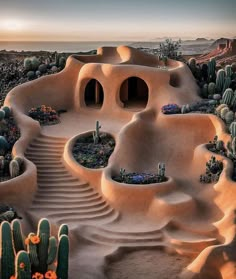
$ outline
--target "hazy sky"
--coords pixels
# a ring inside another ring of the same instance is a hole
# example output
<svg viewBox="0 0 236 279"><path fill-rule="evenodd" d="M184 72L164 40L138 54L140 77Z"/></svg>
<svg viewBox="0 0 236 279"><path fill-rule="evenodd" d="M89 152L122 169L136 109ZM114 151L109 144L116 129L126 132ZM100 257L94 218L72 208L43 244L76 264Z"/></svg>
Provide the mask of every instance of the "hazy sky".
<svg viewBox="0 0 236 279"><path fill-rule="evenodd" d="M173 37L188 38L205 37L216 38L224 36L227 37L236 37L236 0L132 0L20 0L0 0L0 40L76 40L150 40L160 37Z"/></svg>

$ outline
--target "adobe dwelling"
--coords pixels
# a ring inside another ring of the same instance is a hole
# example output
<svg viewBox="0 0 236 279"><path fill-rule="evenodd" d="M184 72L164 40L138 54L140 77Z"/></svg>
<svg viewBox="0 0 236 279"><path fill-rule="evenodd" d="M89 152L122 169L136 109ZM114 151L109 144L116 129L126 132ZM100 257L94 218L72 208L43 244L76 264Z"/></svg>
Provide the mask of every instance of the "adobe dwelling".
<svg viewBox="0 0 236 279"><path fill-rule="evenodd" d="M0 201L7 201L20 210L29 224L35 225L40 217L46 217L56 226L66 222L71 228L71 251L70 278L78 279L78 274L90 275L102 274L106 263L106 257L117 252L121 254L126 252L120 248L137 249L143 247L157 247L165 251L188 256L193 262L183 274L183 278L222 278L220 274L226 274L229 269L223 256L224 248L234 237L234 226L232 222L232 215L236 193L235 183L230 179L230 164L227 158L223 160L224 168L218 184L202 185L199 181L200 174L204 172L206 163L212 155L204 146L217 135L226 142L229 138L222 121L213 115L206 114L164 115L161 111L162 106L169 103L181 105L200 100L196 83L188 67L182 62L168 60L166 65L156 57L126 46L116 48L108 47L99 48L96 55L77 56L73 55L68 58L65 69L60 73L40 78L14 88L8 95L4 104L10 106L21 131L21 137L14 146L13 153L25 159L25 172L16 178L0 184ZM73 157L72 150L77 139L92 132L97 120L102 125L101 130L114 138L116 144L107 166L97 169L89 169L79 164ZM119 183L112 178L123 169L139 173L147 172L155 173L159 162L165 162L167 179L165 182L142 185ZM43 104L51 106L57 110L67 110L61 115L59 124L50 126L40 126L38 122L28 117L29 109ZM214 245L218 245L217 257L214 256ZM201 273L204 277L194 277ZM219 154L215 157L222 159Z"/></svg>

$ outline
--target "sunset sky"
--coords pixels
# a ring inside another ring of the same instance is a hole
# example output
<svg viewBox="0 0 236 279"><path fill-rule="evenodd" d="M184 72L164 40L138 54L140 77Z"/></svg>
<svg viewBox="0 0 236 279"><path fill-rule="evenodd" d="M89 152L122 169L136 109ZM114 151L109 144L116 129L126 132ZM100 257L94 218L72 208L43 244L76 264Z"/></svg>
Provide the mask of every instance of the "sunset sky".
<svg viewBox="0 0 236 279"><path fill-rule="evenodd" d="M0 41L35 41L39 40L50 41L85 41L138 40L152 40L159 37L172 37L189 38L206 37L210 38L229 37L236 37L236 0L153 0L52 0L0 0Z"/></svg>

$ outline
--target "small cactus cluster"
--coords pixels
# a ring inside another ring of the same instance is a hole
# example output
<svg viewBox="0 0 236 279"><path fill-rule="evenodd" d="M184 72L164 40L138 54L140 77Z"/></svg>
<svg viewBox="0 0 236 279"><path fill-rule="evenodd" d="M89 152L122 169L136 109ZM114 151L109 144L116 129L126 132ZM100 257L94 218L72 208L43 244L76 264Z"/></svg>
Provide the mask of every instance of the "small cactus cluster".
<svg viewBox="0 0 236 279"><path fill-rule="evenodd" d="M37 234L30 233L26 239L24 240L20 222L16 219L11 224L6 221L2 222L0 228L0 256L1 266L0 271L1 279L6 279L13 278L17 279L48 278L68 279L68 268L69 248L68 229L67 225L61 225L58 235L58 245L55 237L50 235L50 225L48 220L44 218L39 221ZM54 277L48 277L50 273ZM36 277L36 273L40 277Z"/></svg>
<svg viewBox="0 0 236 279"><path fill-rule="evenodd" d="M213 140L214 141L209 141L208 146L207 144L208 150L210 150L212 152L219 154L223 156L224 156L228 155L226 154L226 150L224 146L224 142L221 140L219 140L217 135L216 135Z"/></svg>
<svg viewBox="0 0 236 279"><path fill-rule="evenodd" d="M230 126L233 121L234 123L235 118L235 114L230 108L227 104L222 104L218 106L215 111L216 115L218 115L226 124L226 125Z"/></svg>
<svg viewBox="0 0 236 279"><path fill-rule="evenodd" d="M203 183L217 183L219 179L221 173L223 169L223 165L222 161L216 160L217 159L213 156L212 155L210 159L206 164L206 173L202 175L200 175L200 182Z"/></svg>
<svg viewBox="0 0 236 279"><path fill-rule="evenodd" d="M126 172L127 171L123 168L120 168L119 175L117 176L113 176L112 179L120 183L133 184L146 184L159 183L167 181L167 178L165 174L166 168L165 164L163 163L158 163L157 167L157 171L156 174L146 173Z"/></svg>
<svg viewBox="0 0 236 279"><path fill-rule="evenodd" d="M50 63L50 59L46 59L46 61L42 61L42 60L36 57L29 57L24 59L24 67L26 75L27 76L29 80L31 80L41 76L45 74L54 73L55 73L63 69L64 69L66 62L66 57L61 54L57 54L59 53L55 52L55 61Z"/></svg>

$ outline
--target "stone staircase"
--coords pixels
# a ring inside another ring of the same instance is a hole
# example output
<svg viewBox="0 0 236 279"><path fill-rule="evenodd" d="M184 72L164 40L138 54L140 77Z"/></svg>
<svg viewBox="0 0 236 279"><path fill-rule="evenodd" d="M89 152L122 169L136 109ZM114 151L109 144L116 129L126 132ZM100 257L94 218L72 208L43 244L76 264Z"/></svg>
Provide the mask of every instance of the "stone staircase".
<svg viewBox="0 0 236 279"><path fill-rule="evenodd" d="M61 159L66 141L65 139L41 135L30 144L26 151L25 156L35 164L37 168L38 182L38 188L33 201L30 211L36 214L40 217L46 217L59 224L62 223L66 223L71 227L75 227L79 224L87 224L100 225L110 223L118 218L118 214L103 198L93 187L86 182L80 180L68 172Z"/></svg>

